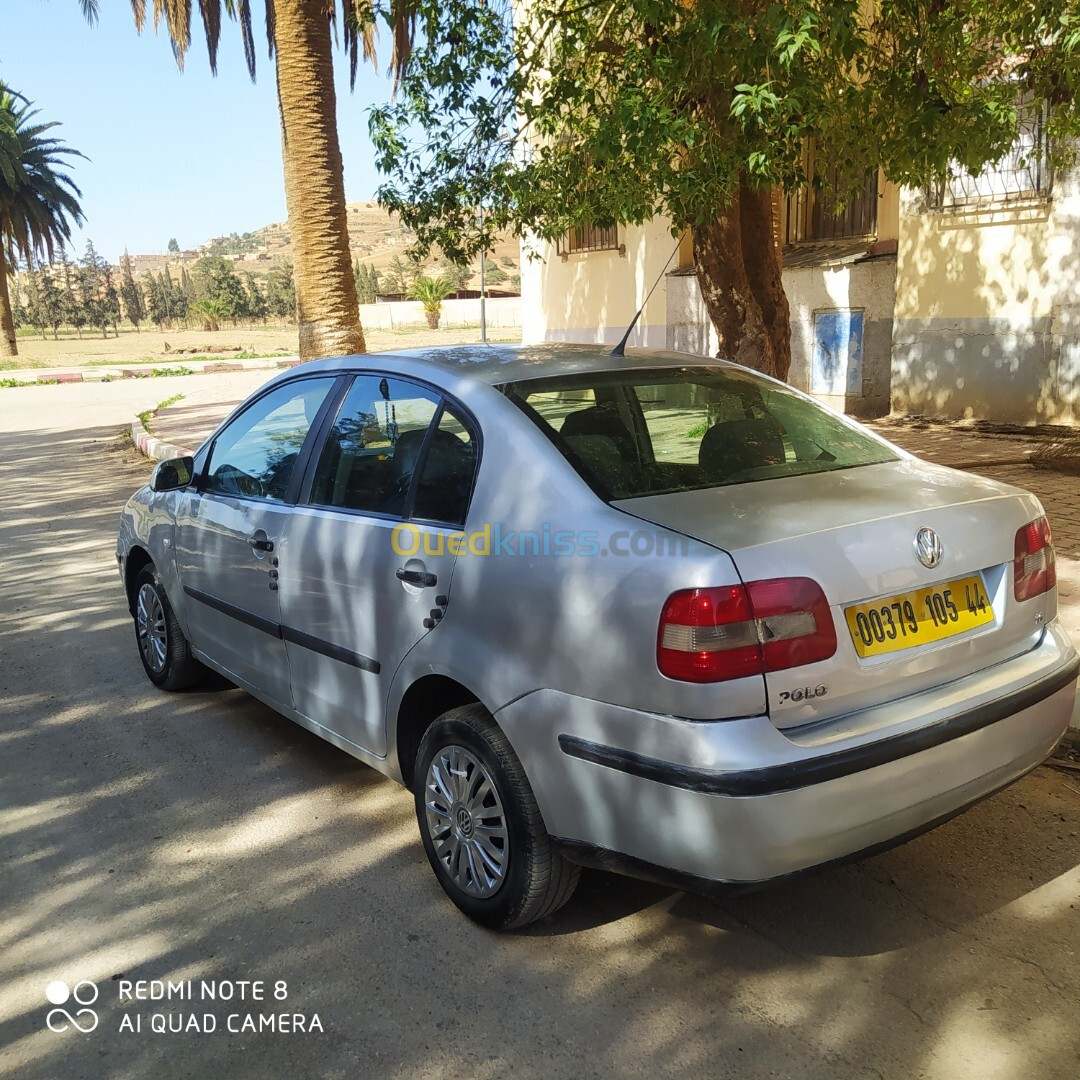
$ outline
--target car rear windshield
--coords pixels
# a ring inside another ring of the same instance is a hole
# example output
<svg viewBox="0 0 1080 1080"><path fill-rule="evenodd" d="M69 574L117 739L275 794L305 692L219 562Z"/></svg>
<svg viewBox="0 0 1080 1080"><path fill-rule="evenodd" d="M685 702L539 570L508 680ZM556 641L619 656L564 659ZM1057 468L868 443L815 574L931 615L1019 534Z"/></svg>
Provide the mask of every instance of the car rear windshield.
<svg viewBox="0 0 1080 1080"><path fill-rule="evenodd" d="M611 500L812 474L896 460L894 452L855 426L788 388L737 368L692 367L611 371L523 381L500 387L541 429L600 496Z"/></svg>

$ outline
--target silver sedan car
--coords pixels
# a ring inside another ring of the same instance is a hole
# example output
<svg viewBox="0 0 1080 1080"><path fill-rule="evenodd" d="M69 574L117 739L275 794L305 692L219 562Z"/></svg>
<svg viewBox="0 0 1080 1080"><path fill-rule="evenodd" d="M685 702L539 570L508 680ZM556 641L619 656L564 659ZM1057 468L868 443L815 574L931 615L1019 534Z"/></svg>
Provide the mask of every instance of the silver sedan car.
<svg viewBox="0 0 1080 1080"><path fill-rule="evenodd" d="M1050 753L1066 728L1075 698L1079 660L1057 617L1054 550L1039 500L1014 486L924 463L786 385L725 362L641 349L616 360L594 346L436 349L312 362L271 380L229 416L193 457L163 462L124 508L116 552L146 676L164 690L192 687L210 668L306 728L413 790L422 843L441 886L462 912L488 927L517 928L553 912L569 898L585 864L703 891L740 890L889 846L934 826L1027 773Z"/></svg>

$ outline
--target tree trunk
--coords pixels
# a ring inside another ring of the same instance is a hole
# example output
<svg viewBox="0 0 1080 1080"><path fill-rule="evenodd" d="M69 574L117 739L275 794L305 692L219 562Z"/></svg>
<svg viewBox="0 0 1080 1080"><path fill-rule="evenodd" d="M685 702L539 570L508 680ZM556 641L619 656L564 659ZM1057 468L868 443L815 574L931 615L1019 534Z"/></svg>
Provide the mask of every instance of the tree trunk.
<svg viewBox="0 0 1080 1080"><path fill-rule="evenodd" d="M717 332L720 356L786 381L791 363L789 304L783 288L781 254L773 228L774 203L768 190L752 188L743 181L712 222L693 228L695 266L704 304Z"/></svg>
<svg viewBox="0 0 1080 1080"><path fill-rule="evenodd" d="M0 245L0 356L11 357L18 355L17 344L8 284L8 275L7 264L2 245Z"/></svg>
<svg viewBox="0 0 1080 1080"><path fill-rule="evenodd" d="M275 0L276 67L282 135L285 190L293 250L300 356L302 360L366 352L350 258L342 163L336 125L336 102L333 78L331 30L325 0Z"/></svg>

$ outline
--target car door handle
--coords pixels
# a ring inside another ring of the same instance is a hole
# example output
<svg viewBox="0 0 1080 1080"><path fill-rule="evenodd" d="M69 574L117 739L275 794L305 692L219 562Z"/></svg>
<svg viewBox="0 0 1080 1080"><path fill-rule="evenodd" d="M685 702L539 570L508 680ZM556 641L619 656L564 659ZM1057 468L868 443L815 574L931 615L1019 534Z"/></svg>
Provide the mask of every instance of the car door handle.
<svg viewBox="0 0 1080 1080"><path fill-rule="evenodd" d="M399 568L396 572L396 577L400 580L406 583L426 588L437 586L437 578L435 574L428 572Z"/></svg>
<svg viewBox="0 0 1080 1080"><path fill-rule="evenodd" d="M255 550L265 552L272 552L274 549L274 543L269 539L263 530L258 530L255 534L248 538L249 545Z"/></svg>

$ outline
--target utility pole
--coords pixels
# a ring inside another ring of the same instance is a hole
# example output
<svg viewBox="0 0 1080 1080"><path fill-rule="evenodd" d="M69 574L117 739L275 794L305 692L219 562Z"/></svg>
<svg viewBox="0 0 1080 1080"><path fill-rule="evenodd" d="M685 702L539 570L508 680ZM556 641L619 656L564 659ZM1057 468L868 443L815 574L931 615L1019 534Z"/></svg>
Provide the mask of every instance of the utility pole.
<svg viewBox="0 0 1080 1080"><path fill-rule="evenodd" d="M487 344L486 319L486 299L485 268L486 252L482 246L480 252L480 317L481 343ZM481 204L479 212L481 235L483 228L483 209Z"/></svg>

